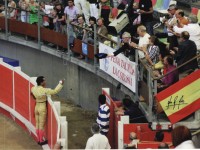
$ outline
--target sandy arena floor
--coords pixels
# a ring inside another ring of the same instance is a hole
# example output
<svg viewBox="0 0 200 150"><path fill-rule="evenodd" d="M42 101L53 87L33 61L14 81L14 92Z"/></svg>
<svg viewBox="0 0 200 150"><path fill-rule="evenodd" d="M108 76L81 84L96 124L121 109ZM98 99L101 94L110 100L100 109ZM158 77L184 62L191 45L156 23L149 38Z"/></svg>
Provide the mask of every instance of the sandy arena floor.
<svg viewBox="0 0 200 150"><path fill-rule="evenodd" d="M90 128L91 124L95 122L97 112L86 111L79 107L75 105L72 102L56 97L54 99L60 100L61 102L61 115L63 116L67 116L68 125L68 148L71 149L84 149L88 138L92 135L90 131ZM12 120L8 118L1 114L0 115L0 150L20 150L24 149L29 150L40 150L43 148L37 144L27 132L23 131L23 129L17 124Z"/></svg>

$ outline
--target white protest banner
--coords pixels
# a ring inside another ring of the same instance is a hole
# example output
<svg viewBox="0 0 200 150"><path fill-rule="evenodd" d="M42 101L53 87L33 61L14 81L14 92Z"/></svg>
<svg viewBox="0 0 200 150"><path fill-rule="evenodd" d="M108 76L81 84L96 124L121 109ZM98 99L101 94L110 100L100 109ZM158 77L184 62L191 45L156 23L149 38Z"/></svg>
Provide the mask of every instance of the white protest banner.
<svg viewBox="0 0 200 150"><path fill-rule="evenodd" d="M122 54L120 54L114 57L109 57L104 59L100 59L100 69L102 70L117 80L128 88L132 91L135 92L136 90L136 63L131 61L126 57ZM114 52L115 50L112 48L101 43L99 43L99 53L105 53L110 54Z"/></svg>

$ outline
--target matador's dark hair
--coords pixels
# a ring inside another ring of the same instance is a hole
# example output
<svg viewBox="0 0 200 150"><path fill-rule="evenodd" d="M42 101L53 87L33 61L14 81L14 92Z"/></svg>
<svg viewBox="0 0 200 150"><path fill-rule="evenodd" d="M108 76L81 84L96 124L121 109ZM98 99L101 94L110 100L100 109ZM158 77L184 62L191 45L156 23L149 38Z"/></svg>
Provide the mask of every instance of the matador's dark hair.
<svg viewBox="0 0 200 150"><path fill-rule="evenodd" d="M41 84L44 80L44 76L41 76L37 77L36 81L38 86L41 85Z"/></svg>

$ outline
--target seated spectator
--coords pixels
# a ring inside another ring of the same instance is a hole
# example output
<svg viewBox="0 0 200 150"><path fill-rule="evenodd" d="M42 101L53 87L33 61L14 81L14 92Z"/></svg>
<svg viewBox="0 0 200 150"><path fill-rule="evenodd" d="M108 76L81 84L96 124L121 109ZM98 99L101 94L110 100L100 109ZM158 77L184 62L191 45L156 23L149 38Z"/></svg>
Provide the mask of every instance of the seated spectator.
<svg viewBox="0 0 200 150"><path fill-rule="evenodd" d="M137 144L139 143L139 139L137 139L137 134L134 132L130 132L129 136L130 142L129 144L124 144L124 148L127 149L137 149Z"/></svg>
<svg viewBox="0 0 200 150"><path fill-rule="evenodd" d="M134 103L131 99L127 98L124 98L122 101L123 106L115 109L116 114L119 115L128 115L130 120L130 123L143 123L147 122L146 118L145 117L141 111L138 106L138 104Z"/></svg>
<svg viewBox="0 0 200 150"><path fill-rule="evenodd" d="M197 49L196 45L193 41L189 40L190 36L190 34L186 31L185 31L181 33L180 38L180 43L178 47L177 51L172 51L171 49L170 54L171 54L175 56L175 61L176 59L177 66L179 66L187 61L191 59L197 55ZM197 59L196 59L191 62L185 65L179 69L179 72L182 73L188 70L192 70L193 71L198 68L198 64Z"/></svg>
<svg viewBox="0 0 200 150"><path fill-rule="evenodd" d="M153 69L156 70L160 70L164 68L163 58L161 54L159 56L159 60L155 65L154 63Z"/></svg>
<svg viewBox="0 0 200 150"><path fill-rule="evenodd" d="M160 143L158 147L158 149L169 149L169 145L166 143Z"/></svg>
<svg viewBox="0 0 200 150"><path fill-rule="evenodd" d="M108 32L107 28L106 27L105 25L104 27L104 19L103 18L99 18L97 21L97 25L98 25L97 29L97 33L104 36L107 36ZM106 40L106 39L98 35L98 41L102 43Z"/></svg>
<svg viewBox="0 0 200 150"><path fill-rule="evenodd" d="M164 73L162 74L167 74L165 73L171 72L170 74L166 75L165 77L161 79L161 84L159 84L157 88L158 92L159 92L165 89L171 85L175 83L179 80L179 75L177 70L172 72L170 71L174 70L176 68L173 64L173 58L170 56L166 56L164 59L164 64L165 68L164 69ZM155 72L155 75L159 77L160 76L162 75L158 72Z"/></svg>
<svg viewBox="0 0 200 150"><path fill-rule="evenodd" d="M195 149L195 147L192 140L192 136L190 130L185 126L178 126L174 128L171 135L172 135L172 141L173 145L175 148L176 149Z"/></svg>
<svg viewBox="0 0 200 150"><path fill-rule="evenodd" d="M196 15L190 14L188 18L189 22L188 25L184 25L180 24L179 26L174 26L173 29L174 33L175 31L175 35L177 32L180 36L181 32L186 31L188 32L190 36L189 40L194 41L196 45L198 50L200 50L200 27L198 23L198 19Z"/></svg>
<svg viewBox="0 0 200 150"><path fill-rule="evenodd" d="M154 139L155 141L162 142L164 138L164 133L161 131L157 131Z"/></svg>

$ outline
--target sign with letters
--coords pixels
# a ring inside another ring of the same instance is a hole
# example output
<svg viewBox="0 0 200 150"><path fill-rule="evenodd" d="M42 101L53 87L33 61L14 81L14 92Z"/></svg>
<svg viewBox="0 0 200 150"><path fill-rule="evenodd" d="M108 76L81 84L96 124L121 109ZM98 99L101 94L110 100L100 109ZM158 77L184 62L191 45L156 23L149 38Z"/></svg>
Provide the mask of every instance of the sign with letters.
<svg viewBox="0 0 200 150"><path fill-rule="evenodd" d="M124 85L132 91L135 92L136 90L136 65L137 67L136 63L131 61L126 57L122 54L119 54L119 55L111 57L108 57L104 59L100 59L100 69L102 70L111 76ZM110 54L114 52L115 50L112 48L101 43L99 43L99 53L105 53Z"/></svg>

